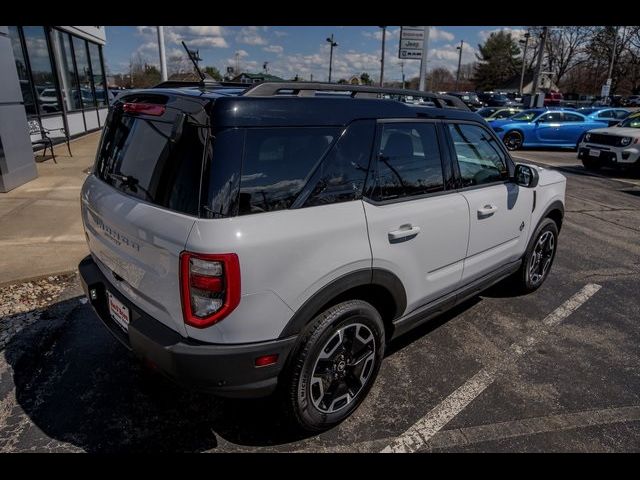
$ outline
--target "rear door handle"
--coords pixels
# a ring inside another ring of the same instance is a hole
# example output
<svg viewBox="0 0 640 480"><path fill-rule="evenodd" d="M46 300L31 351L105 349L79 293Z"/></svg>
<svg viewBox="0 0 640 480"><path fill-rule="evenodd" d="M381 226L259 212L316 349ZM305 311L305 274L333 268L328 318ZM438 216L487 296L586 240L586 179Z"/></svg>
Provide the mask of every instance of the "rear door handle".
<svg viewBox="0 0 640 480"><path fill-rule="evenodd" d="M478 218L484 218L488 217L492 215L497 211L497 207L494 205L489 204L477 210Z"/></svg>
<svg viewBox="0 0 640 480"><path fill-rule="evenodd" d="M388 238L390 243L395 243L408 240L418 235L420 231L420 227L409 224L404 224L406 225L401 225L399 229L394 231L388 232Z"/></svg>

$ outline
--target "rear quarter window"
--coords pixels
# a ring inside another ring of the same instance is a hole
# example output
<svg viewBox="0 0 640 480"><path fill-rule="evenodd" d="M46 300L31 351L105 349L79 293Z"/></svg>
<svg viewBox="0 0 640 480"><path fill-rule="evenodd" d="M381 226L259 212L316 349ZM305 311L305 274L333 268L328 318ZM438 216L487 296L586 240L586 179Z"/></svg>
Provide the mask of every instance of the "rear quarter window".
<svg viewBox="0 0 640 480"><path fill-rule="evenodd" d="M312 127L298 128L280 127L276 128L256 128L247 130L245 142L240 185L239 215L282 210L290 207L308 181L319 162L327 152L339 133L338 127Z"/></svg>

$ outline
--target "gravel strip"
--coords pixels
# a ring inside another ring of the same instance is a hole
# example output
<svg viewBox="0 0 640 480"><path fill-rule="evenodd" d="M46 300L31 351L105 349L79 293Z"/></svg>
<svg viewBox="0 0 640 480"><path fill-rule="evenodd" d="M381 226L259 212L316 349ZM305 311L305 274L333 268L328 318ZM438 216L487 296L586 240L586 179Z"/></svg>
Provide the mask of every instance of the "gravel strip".
<svg viewBox="0 0 640 480"><path fill-rule="evenodd" d="M76 273L56 275L22 283L11 284L0 288L0 350L4 349L13 336L27 326L39 320L47 310L59 300L69 298L70 293L78 294L79 287Z"/></svg>

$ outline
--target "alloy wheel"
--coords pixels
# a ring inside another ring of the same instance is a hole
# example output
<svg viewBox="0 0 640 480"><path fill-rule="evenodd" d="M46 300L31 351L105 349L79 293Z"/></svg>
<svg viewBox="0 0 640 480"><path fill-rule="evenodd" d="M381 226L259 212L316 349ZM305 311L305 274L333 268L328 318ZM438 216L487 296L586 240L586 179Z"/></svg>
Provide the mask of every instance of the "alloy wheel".
<svg viewBox="0 0 640 480"><path fill-rule="evenodd" d="M529 260L529 266L528 270L530 279L533 284L536 285L540 284L545 277L548 271L552 261L555 248L555 237L551 231L544 231L539 238Z"/></svg>
<svg viewBox="0 0 640 480"><path fill-rule="evenodd" d="M310 385L310 397L313 404L320 412L327 414L337 412L352 403L371 378L374 367L376 347L375 336L369 327L360 323L352 323L336 331L323 346L313 368Z"/></svg>

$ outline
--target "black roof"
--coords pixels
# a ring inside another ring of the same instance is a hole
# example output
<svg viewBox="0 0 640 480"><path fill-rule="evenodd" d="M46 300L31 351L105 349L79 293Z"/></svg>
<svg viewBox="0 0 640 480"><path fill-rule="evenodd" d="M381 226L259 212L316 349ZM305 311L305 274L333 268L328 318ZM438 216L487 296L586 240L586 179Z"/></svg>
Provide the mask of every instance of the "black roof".
<svg viewBox="0 0 640 480"><path fill-rule="evenodd" d="M197 97L201 100L211 100L213 121L217 127L272 126L306 125L311 126L331 126L346 125L357 119L404 118L442 118L466 120L479 120L479 116L471 111L457 98L425 92L395 89L378 89L373 87L349 86L315 83L274 83L263 83L258 87L240 88L236 85L212 84L197 84L190 86L159 85L146 93ZM433 101L439 106L434 107L401 102L392 98L397 95L420 96ZM327 91L350 91L351 95L326 95ZM376 93L391 95L391 99L375 98ZM309 93L312 89L319 91L320 95L316 96ZM274 93L280 90L295 92L286 94Z"/></svg>
<svg viewBox="0 0 640 480"><path fill-rule="evenodd" d="M437 108L403 103L395 100L318 97L249 97L239 96L233 97L217 98L213 106L214 117L216 125L225 127L238 126L254 126L269 125L273 126L302 125L315 126L346 125L356 119L405 118L444 118L466 120L478 120L479 116L469 111Z"/></svg>

